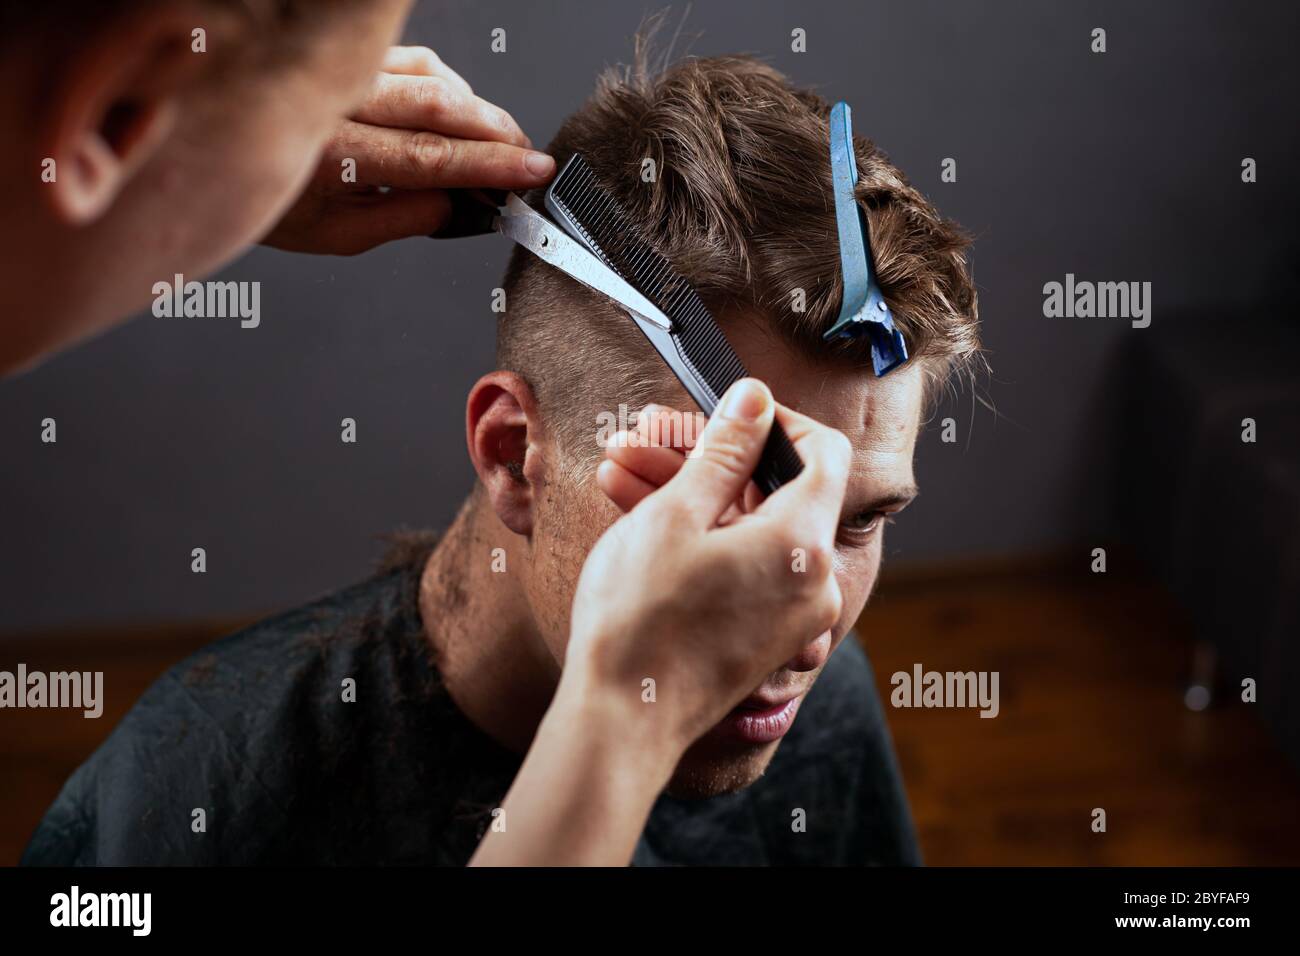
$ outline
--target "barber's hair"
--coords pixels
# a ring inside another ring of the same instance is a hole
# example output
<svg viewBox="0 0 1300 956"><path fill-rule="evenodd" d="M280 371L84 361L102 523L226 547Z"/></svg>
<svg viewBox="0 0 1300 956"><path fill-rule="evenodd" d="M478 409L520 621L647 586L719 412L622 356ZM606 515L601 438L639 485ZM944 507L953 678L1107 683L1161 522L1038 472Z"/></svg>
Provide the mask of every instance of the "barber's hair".
<svg viewBox="0 0 1300 956"><path fill-rule="evenodd" d="M0 48L30 40L34 34L50 34L74 43L126 16L174 6L173 0L3 0L0 4ZM244 55L255 55L263 62L277 64L292 60L298 43L311 35L332 12L365 7L359 0L200 0L200 7L210 7L213 13L237 17L246 22L265 44L244 44Z"/></svg>
<svg viewBox="0 0 1300 956"><path fill-rule="evenodd" d="M638 39L634 64L603 74L592 97L564 123L548 148L561 166L574 151L582 154L648 241L697 289L714 314L754 313L794 349L828 362L847 362L871 369L867 337L826 342L822 336L838 314L843 294L829 152L829 104L814 93L794 88L779 71L751 56L688 58L652 75L645 39ZM499 326L498 363L527 377L560 440L586 437L588 452L599 452L591 438L593 411L660 400L666 370L630 322L605 301L517 247L506 274L507 309ZM942 216L869 139L856 135L857 200L866 217L878 281L914 361L923 364L928 395L956 370L969 370L979 354L977 299L965 255L969 240L957 225ZM858 126L869 126L870 111L859 109Z"/></svg>

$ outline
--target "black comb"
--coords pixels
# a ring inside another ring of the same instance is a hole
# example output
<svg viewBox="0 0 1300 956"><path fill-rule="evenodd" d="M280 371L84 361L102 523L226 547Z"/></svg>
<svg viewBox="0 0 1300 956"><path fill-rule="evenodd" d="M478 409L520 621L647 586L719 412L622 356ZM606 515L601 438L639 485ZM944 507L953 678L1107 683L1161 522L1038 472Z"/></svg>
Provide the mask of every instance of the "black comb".
<svg viewBox="0 0 1300 956"><path fill-rule="evenodd" d="M721 396L736 381L749 375L695 289L643 240L624 211L597 179L594 172L578 153L573 155L547 190L545 200L548 210L561 226L658 307L672 321L672 332L657 337L638 324L705 413L711 416ZM770 494L800 474L804 464L783 429L775 421L752 479L765 494Z"/></svg>

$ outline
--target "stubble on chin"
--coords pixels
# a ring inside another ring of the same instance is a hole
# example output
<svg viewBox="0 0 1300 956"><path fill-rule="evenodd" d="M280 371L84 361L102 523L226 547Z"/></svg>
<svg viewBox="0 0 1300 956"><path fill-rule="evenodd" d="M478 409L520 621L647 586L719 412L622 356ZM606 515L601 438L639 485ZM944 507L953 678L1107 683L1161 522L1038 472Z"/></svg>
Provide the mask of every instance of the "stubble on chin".
<svg viewBox="0 0 1300 956"><path fill-rule="evenodd" d="M673 798L687 800L700 800L740 791L750 786L763 776L780 744L776 743L724 750L699 744L689 749L678 765L664 792Z"/></svg>

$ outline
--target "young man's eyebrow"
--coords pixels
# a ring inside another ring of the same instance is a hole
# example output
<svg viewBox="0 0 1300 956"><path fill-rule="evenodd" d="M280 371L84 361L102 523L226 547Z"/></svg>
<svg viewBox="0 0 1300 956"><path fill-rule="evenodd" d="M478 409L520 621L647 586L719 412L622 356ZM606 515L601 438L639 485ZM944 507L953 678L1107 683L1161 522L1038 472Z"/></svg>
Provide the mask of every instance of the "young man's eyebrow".
<svg viewBox="0 0 1300 956"><path fill-rule="evenodd" d="M916 485L908 485L898 488L889 490L860 504L855 504L852 509L846 508L846 512L859 513L874 511L879 511L889 508L908 504L918 496L919 490Z"/></svg>

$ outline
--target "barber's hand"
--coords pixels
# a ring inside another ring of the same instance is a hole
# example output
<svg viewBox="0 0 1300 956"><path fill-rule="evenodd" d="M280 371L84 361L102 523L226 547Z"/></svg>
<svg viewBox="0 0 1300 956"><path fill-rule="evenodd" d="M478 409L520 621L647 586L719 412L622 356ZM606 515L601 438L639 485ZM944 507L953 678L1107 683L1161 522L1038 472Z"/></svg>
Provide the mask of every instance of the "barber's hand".
<svg viewBox="0 0 1300 956"><path fill-rule="evenodd" d="M732 386L687 457L685 445L636 456L613 454L598 469L598 483L627 513L607 529L589 554L576 589L566 658L558 689L500 812L510 825L487 833L471 861L479 865L622 865L628 862L654 803L685 751L769 675L837 621L843 602L832 570L834 543L847 481L851 448L842 434L775 404L766 386L749 378ZM801 474L765 499L747 488L774 418L780 421L805 463ZM653 703L645 695L647 678L656 682Z"/></svg>
<svg viewBox="0 0 1300 956"><path fill-rule="evenodd" d="M850 444L841 433L775 404L766 386L750 378L732 387L687 457L667 447L637 457L644 475L626 467L614 452L598 469L598 483L618 505L632 509L605 531L587 558L575 595L571 633L559 694L600 700L608 712L665 762L673 761L783 663L833 625L840 615L843 600L833 574L833 553L850 463ZM797 478L763 500L749 481L775 417L780 421L806 465ZM655 703L642 702L643 680L655 680Z"/></svg>
<svg viewBox="0 0 1300 956"><path fill-rule="evenodd" d="M266 245L291 251L352 255L397 238L432 234L446 223L451 210L446 188L526 189L546 184L555 174L554 159L531 148L531 142L507 112L475 96L468 84L427 47L391 47L368 96L352 116L343 122L325 148L320 163L303 195L263 241ZM345 181L345 160L355 160L355 182Z"/></svg>
<svg viewBox="0 0 1300 956"><path fill-rule="evenodd" d="M649 404L642 409L633 428L616 434L606 446L606 462L597 472L598 485L608 498L624 512L631 511L640 501L672 479L687 460L708 423L709 417L698 411L681 411L658 404ZM726 525L758 506L764 496L751 479L740 497L727 509L719 520L719 525Z"/></svg>

